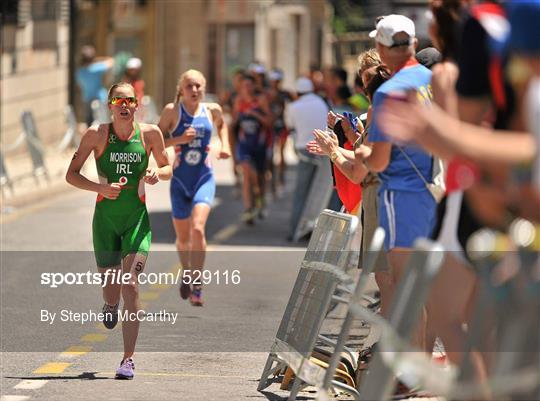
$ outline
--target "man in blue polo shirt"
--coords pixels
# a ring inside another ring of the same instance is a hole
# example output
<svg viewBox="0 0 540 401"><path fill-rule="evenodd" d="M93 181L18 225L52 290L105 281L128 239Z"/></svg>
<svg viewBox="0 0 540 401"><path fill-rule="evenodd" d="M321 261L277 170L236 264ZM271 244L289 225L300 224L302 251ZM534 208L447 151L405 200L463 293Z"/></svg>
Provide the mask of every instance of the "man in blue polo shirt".
<svg viewBox="0 0 540 401"><path fill-rule="evenodd" d="M432 182L432 156L417 147L392 143L377 120L382 105L387 98L405 98L410 91L416 91L419 100L427 104L431 102L431 71L418 63L415 58L416 43L414 22L403 15L389 15L379 21L375 30L369 34L376 42L376 47L383 63L390 68L393 76L374 93L372 125L368 129L368 140L373 143L371 148L363 147L360 153L365 165L369 170L379 173L381 184L379 192L379 223L386 231L385 245L391 270L390 275L390 288L381 288L382 308L384 314L393 296L393 290L403 273L407 260L406 256L417 238L429 237L435 221L436 202L426 186L426 182Z"/></svg>
<svg viewBox="0 0 540 401"><path fill-rule="evenodd" d="M77 82L80 88L85 110L85 120L88 126L92 125L93 119L91 104L93 100L98 100L104 103L107 101L107 91L103 85L103 77L107 71L113 68L114 62L113 58L109 57L96 57L96 52L93 46L86 45L81 48L81 65L77 71L76 76Z"/></svg>

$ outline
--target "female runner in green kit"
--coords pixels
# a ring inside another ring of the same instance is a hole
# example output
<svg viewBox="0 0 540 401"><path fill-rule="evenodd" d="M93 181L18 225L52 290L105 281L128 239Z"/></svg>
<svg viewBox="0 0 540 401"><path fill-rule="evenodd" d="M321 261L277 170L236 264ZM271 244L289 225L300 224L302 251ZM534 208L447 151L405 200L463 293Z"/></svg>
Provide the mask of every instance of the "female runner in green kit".
<svg viewBox="0 0 540 401"><path fill-rule="evenodd" d="M118 323L118 308L121 294L124 301L124 310L129 314L136 314L139 309L138 284L137 276L144 268L151 241L151 231L145 201L144 183L152 185L161 180L169 180L172 174L160 129L155 125L134 123L134 115L137 109L137 101L132 85L125 83L118 83L111 87L107 95L113 123L90 127L83 136L81 143L70 164L66 177L67 182L81 189L98 192L93 221L93 237L94 251L98 269L106 283L103 289L104 307L104 325L111 330ZM119 379L132 379L134 375L133 355L139 328L139 321L135 319L121 322L124 342L124 356L115 376ZM99 177L99 183L88 180L79 171L93 150ZM131 277L129 284L122 284L111 279L113 271L121 268L123 274L130 273ZM159 168L147 168L150 152L154 157Z"/></svg>

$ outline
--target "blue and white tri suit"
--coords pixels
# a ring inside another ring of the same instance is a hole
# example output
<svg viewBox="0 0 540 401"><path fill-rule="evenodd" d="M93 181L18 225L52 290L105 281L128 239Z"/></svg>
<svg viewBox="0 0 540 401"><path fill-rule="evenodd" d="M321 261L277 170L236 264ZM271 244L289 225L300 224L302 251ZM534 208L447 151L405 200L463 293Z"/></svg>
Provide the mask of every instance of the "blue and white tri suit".
<svg viewBox="0 0 540 401"><path fill-rule="evenodd" d="M172 138L182 136L187 128L192 127L196 130L196 137L189 143L175 146L175 160L173 166L173 174L170 187L170 192L173 218L178 219L185 219L190 217L194 205L198 203L204 203L211 206L214 199L216 186L208 154L213 125L211 119L210 110L202 103L196 116L190 115L180 102L179 107L179 116L177 126L171 133Z"/></svg>

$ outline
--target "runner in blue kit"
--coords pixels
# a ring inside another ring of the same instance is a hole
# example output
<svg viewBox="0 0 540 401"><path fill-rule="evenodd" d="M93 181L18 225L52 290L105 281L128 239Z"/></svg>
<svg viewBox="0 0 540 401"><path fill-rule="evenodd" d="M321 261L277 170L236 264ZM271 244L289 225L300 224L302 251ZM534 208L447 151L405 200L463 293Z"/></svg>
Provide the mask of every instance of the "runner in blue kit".
<svg viewBox="0 0 540 401"><path fill-rule="evenodd" d="M247 224L254 225L255 207L259 208L260 217L264 217L265 177L267 142L271 120L271 112L266 97L262 94L257 94L255 88L255 81L253 77L245 75L242 80L239 94L235 100L233 108L233 119L239 127L236 148L236 159L242 170L243 181L242 194L245 211L242 218Z"/></svg>
<svg viewBox="0 0 540 401"><path fill-rule="evenodd" d="M205 227L214 198L216 186L209 156L211 134L215 125L222 145L217 158L228 158L230 154L227 126L224 122L221 107L215 103L202 103L206 82L202 73L196 70L188 70L181 75L178 83L176 101L165 106L160 119L159 126L164 133L166 146L174 146L175 152L170 192L173 222L176 234L176 245L184 272L184 279L180 286L180 294L183 299L189 299L193 306L202 306L201 285L199 281L204 264L206 247ZM194 273L197 269L201 273Z"/></svg>

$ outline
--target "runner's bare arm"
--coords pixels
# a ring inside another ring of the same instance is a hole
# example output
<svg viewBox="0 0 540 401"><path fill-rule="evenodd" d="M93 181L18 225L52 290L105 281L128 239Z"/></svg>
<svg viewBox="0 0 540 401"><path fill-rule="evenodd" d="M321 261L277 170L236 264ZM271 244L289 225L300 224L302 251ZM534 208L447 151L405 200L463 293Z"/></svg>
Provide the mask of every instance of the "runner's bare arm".
<svg viewBox="0 0 540 401"><path fill-rule="evenodd" d="M223 117L223 113L222 109L220 105L216 103L210 103L207 105L211 112L213 121L216 126L217 130L221 143L221 148L218 157L220 159L225 159L231 156L231 151L230 147L229 140L228 128L224 121Z"/></svg>
<svg viewBox="0 0 540 401"><path fill-rule="evenodd" d="M269 104L267 99L266 96L261 96L260 99L260 105L263 112L263 114L259 113L260 119L263 125L268 129L272 128L272 123L273 119Z"/></svg>
<svg viewBox="0 0 540 401"><path fill-rule="evenodd" d="M175 103L168 103L164 108L161 114L160 119L158 126L161 131L163 135L164 141L164 146L167 147L189 143L193 139L195 135L194 130L189 130L189 132L186 131L183 135L176 137L172 137L170 133L175 127L175 123L177 122L178 114L177 110L179 106Z"/></svg>
<svg viewBox="0 0 540 401"><path fill-rule="evenodd" d="M458 154L462 156L483 164L488 167L494 164L517 164L529 161L535 156L535 145L534 140L530 134L526 132L493 131L492 129L464 122L450 116L435 104L428 110L413 102L405 102L389 100L382 107L380 123L390 136L405 142L414 141L425 148L442 157ZM414 119L410 119L410 115L415 115Z"/></svg>
<svg viewBox="0 0 540 401"><path fill-rule="evenodd" d="M486 96L474 98L470 98L461 96L458 96L457 107L459 119L466 122L474 124L478 124L482 123L485 119L487 114L490 109L491 103L490 99Z"/></svg>
<svg viewBox="0 0 540 401"><path fill-rule="evenodd" d="M233 126L237 124L238 122L240 110L240 100L238 96L237 96L234 101L232 109L232 114L231 112L232 120L231 125Z"/></svg>
<svg viewBox="0 0 540 401"><path fill-rule="evenodd" d="M257 97L260 108L259 110L250 110L244 113L247 115L250 115L256 118L263 126L263 127L268 129L271 128L272 120L272 114L270 110L269 106L264 96Z"/></svg>
<svg viewBox="0 0 540 401"><path fill-rule="evenodd" d="M82 167L92 151L96 149L98 145L98 132L97 127L93 126L86 131L81 140L80 144L71 161L66 174L66 181L72 185L79 188L96 192L98 191L99 184L89 180L80 174L80 171Z"/></svg>
<svg viewBox="0 0 540 401"><path fill-rule="evenodd" d="M158 166L156 173L159 180L169 180L172 175L172 169L169 162L165 148L162 132L158 126L152 125L147 125L145 128L145 142L149 148Z"/></svg>
<svg viewBox="0 0 540 401"><path fill-rule="evenodd" d="M118 184L102 184L94 182L88 179L79 172L92 151L97 152L100 144L101 136L105 135L105 132L100 132L98 127L93 126L88 128L82 138L78 149L75 153L69 166L65 178L68 183L80 189L100 193L107 198L114 199L119 195L121 189Z"/></svg>
<svg viewBox="0 0 540 401"><path fill-rule="evenodd" d="M531 161L534 157L537 150L533 136L529 132L506 131L496 131L480 126L470 124L454 119L439 109L434 109L434 117L429 117L429 132L453 153L457 154L486 165L493 163L499 164L518 164Z"/></svg>

